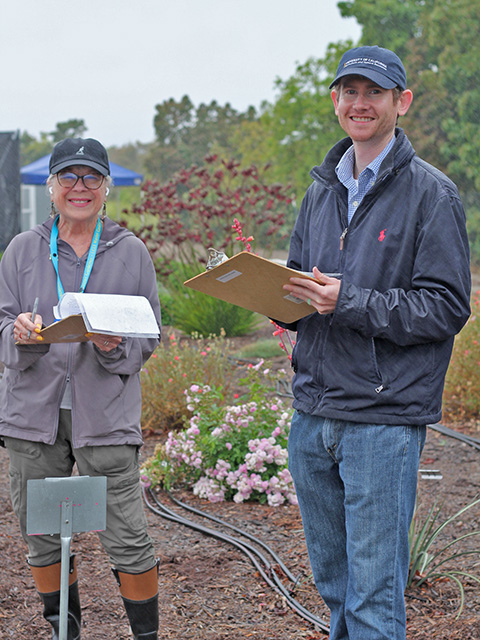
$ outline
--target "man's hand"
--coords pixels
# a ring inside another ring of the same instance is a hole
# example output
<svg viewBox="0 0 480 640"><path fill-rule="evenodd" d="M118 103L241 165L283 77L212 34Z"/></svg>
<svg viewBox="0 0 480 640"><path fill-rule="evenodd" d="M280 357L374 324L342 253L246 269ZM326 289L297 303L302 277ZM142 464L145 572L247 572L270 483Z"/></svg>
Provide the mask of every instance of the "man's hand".
<svg viewBox="0 0 480 640"><path fill-rule="evenodd" d="M313 270L313 276L317 282L308 279L292 277L289 284L285 284L283 288L309 304L321 314L329 314L334 312L338 298L341 282L339 279L327 276L314 267Z"/></svg>

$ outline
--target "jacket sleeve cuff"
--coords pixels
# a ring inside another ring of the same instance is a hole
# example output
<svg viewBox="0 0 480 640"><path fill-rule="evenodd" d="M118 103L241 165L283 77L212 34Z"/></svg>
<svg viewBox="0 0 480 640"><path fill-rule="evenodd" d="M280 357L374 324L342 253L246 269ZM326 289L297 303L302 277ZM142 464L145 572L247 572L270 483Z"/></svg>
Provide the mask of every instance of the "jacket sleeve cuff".
<svg viewBox="0 0 480 640"><path fill-rule="evenodd" d="M333 317L333 322L360 331L365 330L365 321L367 304L371 293L370 289L362 288L342 279L339 295Z"/></svg>

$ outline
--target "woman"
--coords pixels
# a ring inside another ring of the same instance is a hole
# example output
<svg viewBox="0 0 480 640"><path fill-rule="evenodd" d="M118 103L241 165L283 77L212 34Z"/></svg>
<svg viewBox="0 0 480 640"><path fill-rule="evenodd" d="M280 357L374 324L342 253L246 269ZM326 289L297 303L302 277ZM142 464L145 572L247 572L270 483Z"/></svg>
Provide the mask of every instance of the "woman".
<svg viewBox="0 0 480 640"><path fill-rule="evenodd" d="M75 462L81 475L107 476L107 529L99 534L103 546L110 557L134 636L146 640L158 637L158 592L157 565L151 540L148 536L139 483L138 450L142 443L140 423L141 401L139 371L157 345L159 339L127 338L90 334L87 342L63 344L42 344L39 328L54 321L53 308L64 291L141 295L147 297L155 313L160 331L160 311L154 267L144 244L130 232L105 217L105 204L111 182L107 152L97 140L70 138L57 143L51 157L48 184L52 208L52 219L15 237L7 248L0 264L0 360L6 368L0 389L0 433L9 452L12 502L29 550L28 563L44 606L44 616L53 626L53 639L58 637L59 622L61 550L59 536L26 536L26 488L28 479L70 476ZM80 606L74 557L71 558L68 639L80 639ZM32 305L37 296L39 300L38 313L32 318Z"/></svg>

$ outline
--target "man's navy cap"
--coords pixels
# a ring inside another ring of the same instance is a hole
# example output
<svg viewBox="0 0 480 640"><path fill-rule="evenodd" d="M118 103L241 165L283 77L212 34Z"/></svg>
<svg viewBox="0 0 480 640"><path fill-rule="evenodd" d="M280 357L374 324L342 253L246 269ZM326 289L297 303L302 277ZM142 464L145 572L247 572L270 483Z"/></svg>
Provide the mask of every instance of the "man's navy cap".
<svg viewBox="0 0 480 640"><path fill-rule="evenodd" d="M110 169L107 151L100 142L94 139L68 138L59 142L55 145L51 155L49 166L50 174L55 174L67 167L75 165L82 165L89 166L105 176L110 175Z"/></svg>
<svg viewBox="0 0 480 640"><path fill-rule="evenodd" d="M407 86L407 82L405 69L399 57L390 50L376 46L363 46L351 49L344 54L340 61L334 81L331 83L330 88L337 84L340 78L349 75L358 75L368 78L381 87L387 89L392 89L398 86L401 90L405 90Z"/></svg>

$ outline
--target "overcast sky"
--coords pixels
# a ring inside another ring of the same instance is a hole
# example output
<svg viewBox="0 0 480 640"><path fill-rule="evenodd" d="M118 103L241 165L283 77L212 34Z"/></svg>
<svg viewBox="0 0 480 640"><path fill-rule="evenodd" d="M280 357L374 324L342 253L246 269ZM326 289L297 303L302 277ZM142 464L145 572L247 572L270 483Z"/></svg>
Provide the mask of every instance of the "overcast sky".
<svg viewBox="0 0 480 640"><path fill-rule="evenodd" d="M355 19L341 19L336 0L83 0L79 2L64 0L0 0L0 66L1 72L0 131L25 130L38 138L40 131L51 132L57 123L74 118L83 119L88 127L87 135L98 139L108 146L138 141L149 142L154 138L153 123L155 105L171 97L178 100L187 93L195 105L215 99L222 105L228 102L239 111L274 98L274 82L277 77L285 79L293 74L297 63L305 62L309 56L323 57L328 43L350 38L356 41L361 33Z"/></svg>

